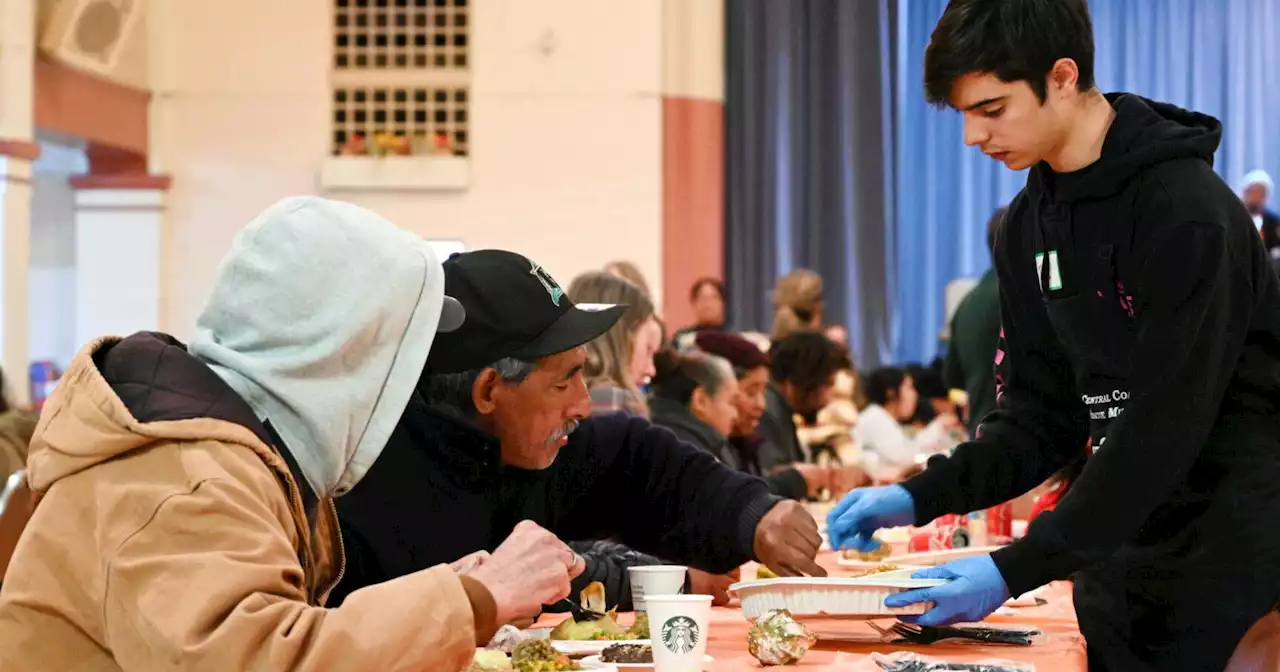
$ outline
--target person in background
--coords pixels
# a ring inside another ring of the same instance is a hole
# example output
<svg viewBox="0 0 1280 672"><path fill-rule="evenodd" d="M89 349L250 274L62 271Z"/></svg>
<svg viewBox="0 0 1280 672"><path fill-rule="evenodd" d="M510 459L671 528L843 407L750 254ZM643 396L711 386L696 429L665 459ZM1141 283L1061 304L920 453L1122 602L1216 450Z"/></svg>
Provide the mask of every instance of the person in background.
<svg viewBox="0 0 1280 672"><path fill-rule="evenodd" d="M682 329L675 334L672 341L677 348L685 348L689 346L695 333L708 330L719 331L724 329L726 310L726 300L723 283L717 279L708 277L697 280L692 286L690 292L690 301L694 312L695 322L692 326Z"/></svg>
<svg viewBox="0 0 1280 672"><path fill-rule="evenodd" d="M895 476L918 465L926 456L952 447L955 442L948 434L948 426L959 424L958 418L951 414L940 414L914 436L909 435L904 426L915 416L919 401L919 396L912 377L904 369L895 367L881 367L866 374L864 387L869 404L861 411L858 424L854 429L854 436L861 445L864 463L871 472L882 480L895 480Z"/></svg>
<svg viewBox="0 0 1280 672"><path fill-rule="evenodd" d="M1264 245L1273 260L1280 259L1280 216L1267 207L1270 194L1274 189L1273 180L1265 170L1257 169L1245 175L1241 189L1241 198L1263 240Z"/></svg>
<svg viewBox="0 0 1280 672"><path fill-rule="evenodd" d="M774 307L774 318L771 337L775 342L800 331L818 330L823 323L823 283L821 278L816 272L806 269L797 269L780 278L775 287L773 299Z"/></svg>
<svg viewBox="0 0 1280 672"><path fill-rule="evenodd" d="M994 264L975 286L963 299L952 318L949 343L944 366L944 383L950 389L963 390L967 399L967 425L970 435L974 434L981 420L996 407L995 357L1000 328L999 285ZM986 239L989 252L994 253L996 239L1007 210L1003 206L994 212L987 224Z"/></svg>
<svg viewBox="0 0 1280 672"><path fill-rule="evenodd" d="M39 418L38 414L29 410L15 407L8 401L8 395L3 392L7 389L4 374L0 371L0 490L4 488L4 483L8 476L25 467L29 444Z"/></svg>
<svg viewBox="0 0 1280 672"><path fill-rule="evenodd" d="M511 553L499 553L467 576L442 563L357 592L338 608L326 606L344 561L331 501L358 483L378 457L412 393L437 331L455 328L465 319L459 304L445 296L442 269L426 241L357 206L311 197L285 199L269 208L237 236L219 270L189 346L153 331L96 340L80 351L48 401L28 456L27 477L38 500L0 591L0 670L168 670L463 669L495 628L495 615L568 594L572 552L547 533Z"/></svg>
<svg viewBox="0 0 1280 672"><path fill-rule="evenodd" d="M835 377L842 370L852 367L846 350L818 331L801 331L775 341L770 351L771 380L766 389L766 409L760 420L758 432L762 440L758 452L759 468L766 473L780 466L812 461L808 448L799 441L795 416L813 417L832 400Z"/></svg>
<svg viewBox="0 0 1280 672"><path fill-rule="evenodd" d="M650 287L645 277L637 265L632 262L625 260L615 260L605 265L603 269L605 273L624 279L636 286L642 293L652 301L652 295Z"/></svg>
<svg viewBox="0 0 1280 672"><path fill-rule="evenodd" d="M926 426L940 415L950 415L958 418L958 406L951 398L948 389L944 383L941 369L944 363L936 358L930 366L919 364L908 364L904 369L914 382L918 396L917 409L911 420L910 424L920 427Z"/></svg>
<svg viewBox="0 0 1280 672"><path fill-rule="evenodd" d="M743 466L729 444L728 438L738 419L737 400L739 393L737 379L730 364L720 357L700 352L682 353L668 349L659 352L655 359L656 373L652 381L649 405L653 423L671 430L682 440L713 455L724 464L741 471Z"/></svg>
<svg viewBox="0 0 1280 672"><path fill-rule="evenodd" d="M654 373L653 357L662 344L662 326L655 316L653 304L643 289L619 276L601 272L587 272L575 278L568 288L568 298L575 303L587 307L602 305L620 305L626 307L623 316L606 333L586 344L587 356L584 372L591 393L593 414L620 411L642 416L648 416L648 409L641 388Z"/></svg>
<svg viewBox="0 0 1280 672"><path fill-rule="evenodd" d="M29 519L32 509L30 503L30 491L24 476L17 473L25 469L29 446L39 418L38 413L11 405L8 399L3 372L0 372L0 580L4 576L18 540Z"/></svg>

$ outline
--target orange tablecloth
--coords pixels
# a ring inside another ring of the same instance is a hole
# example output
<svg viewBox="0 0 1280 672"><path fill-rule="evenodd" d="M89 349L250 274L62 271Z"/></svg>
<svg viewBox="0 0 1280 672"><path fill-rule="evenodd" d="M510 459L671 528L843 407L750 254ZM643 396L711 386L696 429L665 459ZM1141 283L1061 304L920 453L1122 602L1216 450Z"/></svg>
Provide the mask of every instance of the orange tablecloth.
<svg viewBox="0 0 1280 672"><path fill-rule="evenodd" d="M1048 600L1044 606L1015 609L1013 615L993 615L985 621L994 626L1034 627L1045 633L1042 639L1027 647L1004 646L957 642L920 646L901 646L881 643L880 635L864 622L832 619L806 620L806 624L821 640L798 665L780 669L825 670L844 672L873 653L913 652L935 658L958 662L974 662L993 659L1034 664L1037 672L1074 672L1087 670L1085 642L1078 629L1069 582L1054 583L1038 594ZM763 669L747 651L747 622L736 604L712 609L708 652L716 661L707 668L708 672L737 672ZM1280 669L1280 613L1274 613L1261 622L1244 638L1226 672L1275 672ZM823 553L817 560L835 576L844 574L832 553ZM539 625L550 625L562 619L563 615L547 615ZM755 576L755 563L743 567L743 577ZM627 614L619 617L620 623L629 624L631 616Z"/></svg>

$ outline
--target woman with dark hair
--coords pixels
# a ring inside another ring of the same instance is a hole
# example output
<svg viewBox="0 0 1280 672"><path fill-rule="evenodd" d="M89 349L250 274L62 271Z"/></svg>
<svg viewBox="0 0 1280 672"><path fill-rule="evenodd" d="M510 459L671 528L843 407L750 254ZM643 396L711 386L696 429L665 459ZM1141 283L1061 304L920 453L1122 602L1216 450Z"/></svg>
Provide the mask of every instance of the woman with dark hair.
<svg viewBox="0 0 1280 672"><path fill-rule="evenodd" d="M716 456L720 461L736 469L742 469L738 457L727 442L738 417L737 405L738 383L731 366L722 358L700 352L680 353L673 350L663 350L655 358L656 373L652 381L649 405L652 421L673 431L680 439Z"/></svg>
<svg viewBox="0 0 1280 672"><path fill-rule="evenodd" d="M726 312L726 297L723 283L716 278L704 277L694 282L690 290L690 302L693 309L695 322L693 325L680 330L674 335L672 342L679 348L687 348L691 343L692 334L703 331L724 329Z"/></svg>
<svg viewBox="0 0 1280 672"><path fill-rule="evenodd" d="M854 435L861 446L864 465L875 474L884 478L914 467L930 454L944 451L956 444L947 431L959 421L954 415L944 414L937 417L915 436L910 436L904 427L915 416L919 397L912 377L903 368L883 367L872 371L865 376L864 389L869 404L861 411Z"/></svg>

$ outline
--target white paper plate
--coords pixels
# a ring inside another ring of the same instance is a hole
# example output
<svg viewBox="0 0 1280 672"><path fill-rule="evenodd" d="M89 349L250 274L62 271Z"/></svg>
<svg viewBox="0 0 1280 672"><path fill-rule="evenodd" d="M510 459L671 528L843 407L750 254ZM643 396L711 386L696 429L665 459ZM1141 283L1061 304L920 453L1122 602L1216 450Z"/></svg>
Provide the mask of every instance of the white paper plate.
<svg viewBox="0 0 1280 672"><path fill-rule="evenodd" d="M877 560L863 560L855 557L847 559L842 552L837 556L837 564L842 568L852 570L870 570L888 564L896 564L904 567L913 567L918 568L928 566L919 564L914 565L910 565L906 563L890 562L890 558L888 557Z"/></svg>
<svg viewBox="0 0 1280 672"><path fill-rule="evenodd" d="M620 666L612 663L605 663L600 661L598 656L591 656L593 657L584 658L578 661L579 666L584 670L590 670L598 672L619 672ZM651 664L648 669L652 669ZM628 667L627 669L633 669Z"/></svg>
<svg viewBox="0 0 1280 672"><path fill-rule="evenodd" d="M809 616L864 618L925 613L931 605L922 603L900 608L886 608L883 601L890 595L912 589L931 587L943 584L945 580L908 578L915 567L897 571L856 578L825 578L793 577L745 582L734 584L728 591L739 596L743 613L748 620L754 620L770 609L787 609L796 617Z"/></svg>
<svg viewBox="0 0 1280 672"><path fill-rule="evenodd" d="M580 662L584 669L615 669L621 672L651 672L655 669L653 663L638 663L634 664L612 663L601 663L598 656L592 656L582 659ZM705 655L703 659L704 668L714 662L714 658L709 655ZM591 665L607 666L605 667L591 667Z"/></svg>
<svg viewBox="0 0 1280 672"><path fill-rule="evenodd" d="M961 558L991 553L1004 547L1002 546L991 546L969 547L954 549L948 549L936 551L901 554L885 558L882 564L897 564L923 566L935 566Z"/></svg>
<svg viewBox="0 0 1280 672"><path fill-rule="evenodd" d="M551 644L556 650L569 656L598 655L606 648L616 644L651 645L651 639L639 640L597 641L553 640L549 640Z"/></svg>

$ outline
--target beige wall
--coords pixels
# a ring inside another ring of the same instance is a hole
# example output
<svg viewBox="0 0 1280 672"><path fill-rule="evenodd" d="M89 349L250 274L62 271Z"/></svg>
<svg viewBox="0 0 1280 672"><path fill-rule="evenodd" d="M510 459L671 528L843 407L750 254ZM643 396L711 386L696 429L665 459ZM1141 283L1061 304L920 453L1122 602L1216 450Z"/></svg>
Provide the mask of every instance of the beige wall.
<svg viewBox="0 0 1280 672"><path fill-rule="evenodd" d="M149 88L148 15L150 11L147 0L140 0L142 4L140 16L128 35L116 67L113 72L102 77L112 82L140 89ZM42 40L46 31L55 19L59 6L74 0L37 0L37 36ZM67 18L64 14L63 21Z"/></svg>
<svg viewBox="0 0 1280 672"><path fill-rule="evenodd" d="M573 275L616 257L630 258L640 265L661 297L661 143L662 3L658 0L603 2L595 0L483 0L473 9L472 187L462 193L337 194L381 212L404 227L433 238L462 238L470 248L501 246L533 256L566 285ZM225 0L216 3L152 0L152 169L173 175L166 229L165 311L162 327L189 336L219 260L235 232L263 207L284 195L315 192L317 170L328 149L329 0Z"/></svg>

